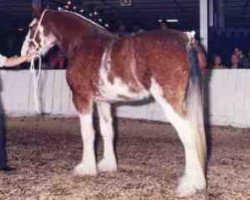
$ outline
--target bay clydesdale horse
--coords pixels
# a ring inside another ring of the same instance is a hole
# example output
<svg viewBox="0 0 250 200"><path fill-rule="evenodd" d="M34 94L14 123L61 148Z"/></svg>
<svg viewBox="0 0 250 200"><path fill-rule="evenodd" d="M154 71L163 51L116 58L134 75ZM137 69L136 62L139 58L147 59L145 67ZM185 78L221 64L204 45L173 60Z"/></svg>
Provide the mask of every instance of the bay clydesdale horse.
<svg viewBox="0 0 250 200"><path fill-rule="evenodd" d="M120 101L138 100L152 96L160 105L171 123L175 128L184 147L186 162L185 171L177 190L179 196L185 196L190 195L206 187L205 171L206 159L206 145L203 118L203 110L200 84L202 80L201 73L206 63L204 54L194 39L194 34L172 30L147 32L129 37L118 37L100 26L76 13L64 11L45 10L32 21L29 27L29 31L23 44L21 55L24 55L34 50L43 55L52 47L56 45L64 52L68 60L68 66L66 76L68 84L73 94L73 102L79 114L84 149L81 162L74 169L74 175L95 175L98 171L117 171L117 163L113 145L114 135L110 107L110 103ZM100 119L100 126L104 144L104 150L103 159L96 165L94 146L95 135L93 125L93 103L96 103Z"/></svg>

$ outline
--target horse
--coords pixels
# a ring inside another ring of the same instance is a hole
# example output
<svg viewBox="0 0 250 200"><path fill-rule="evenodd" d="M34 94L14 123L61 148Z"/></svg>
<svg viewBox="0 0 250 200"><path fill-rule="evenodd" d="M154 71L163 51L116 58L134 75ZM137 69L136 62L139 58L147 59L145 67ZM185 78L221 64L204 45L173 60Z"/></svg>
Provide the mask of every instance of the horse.
<svg viewBox="0 0 250 200"><path fill-rule="evenodd" d="M96 175L98 171L103 172L112 172L117 170L117 161L114 148L114 138L113 121L111 113L111 104L120 101L135 101L153 97L160 105L169 121L175 128L184 147L185 155L185 169L178 186L177 191L177 196L188 196L206 188L206 144L203 115L202 84L204 67L206 67L206 59L201 47L196 40L192 32L183 32L175 30L155 30L142 33L133 36L119 37L92 21L74 12L66 11L45 10L36 15L30 24L28 32L22 46L21 55L25 55L34 51L41 55L46 54L55 44L66 55L68 64L66 71L66 80L72 92L73 102L79 115L81 134L83 142L83 150L81 162L74 168L73 173L80 176L89 175ZM100 128L104 146L103 157L97 165L94 147L95 133L93 125L93 108L95 104L99 115Z"/></svg>

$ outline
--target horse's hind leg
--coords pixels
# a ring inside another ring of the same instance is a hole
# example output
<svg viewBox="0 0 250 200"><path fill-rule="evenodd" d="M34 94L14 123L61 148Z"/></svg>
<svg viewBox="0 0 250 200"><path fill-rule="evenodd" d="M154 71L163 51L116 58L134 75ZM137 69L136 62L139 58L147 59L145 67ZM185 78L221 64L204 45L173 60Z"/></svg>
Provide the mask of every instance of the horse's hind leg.
<svg viewBox="0 0 250 200"><path fill-rule="evenodd" d="M185 168L185 172L183 176L180 180L180 182L177 190L178 196L182 197L191 195L200 190L205 189L206 185L204 170L205 167L206 149L204 130L203 128L193 124L196 123L193 119L186 115L183 116L175 111L172 105L170 105L164 97L163 92L160 86L156 82L152 82L151 92L155 99L161 106L168 119L175 128L184 147L186 163ZM197 104L193 106L202 106Z"/></svg>
<svg viewBox="0 0 250 200"><path fill-rule="evenodd" d="M100 130L103 140L103 144L104 151L102 160L98 163L98 169L101 171L116 171L117 169L117 164L115 155L114 150L114 146L113 142L114 138L113 124L110 104L102 102L98 102L100 103L97 103L97 107L99 115L100 125Z"/></svg>
<svg viewBox="0 0 250 200"><path fill-rule="evenodd" d="M95 132L93 126L93 111L91 103L87 103L87 104L83 106L86 108L79 108L79 105L76 106L79 112L80 123L82 139L83 141L83 150L82 159L80 163L74 168L73 173L75 175L95 175L97 172L96 165L96 161L94 149Z"/></svg>

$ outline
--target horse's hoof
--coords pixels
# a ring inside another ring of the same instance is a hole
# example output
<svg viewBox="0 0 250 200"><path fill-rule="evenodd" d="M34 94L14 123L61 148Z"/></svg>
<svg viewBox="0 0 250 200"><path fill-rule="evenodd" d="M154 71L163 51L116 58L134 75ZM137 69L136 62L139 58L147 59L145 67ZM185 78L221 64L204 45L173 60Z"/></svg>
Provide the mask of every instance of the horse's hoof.
<svg viewBox="0 0 250 200"><path fill-rule="evenodd" d="M73 171L73 175L78 176L83 176L88 175L93 176L97 174L97 171L96 166L84 164L82 163L79 164L75 167Z"/></svg>
<svg viewBox="0 0 250 200"><path fill-rule="evenodd" d="M98 164L98 170L102 172L112 172L117 171L117 165L116 160L113 160L109 159L111 160L105 159L103 158Z"/></svg>
<svg viewBox="0 0 250 200"><path fill-rule="evenodd" d="M177 196L180 197L185 197L190 196L194 194L199 191L204 190L206 187L206 182L204 177L199 178L197 177L187 177L185 174L180 180L179 187L178 185L177 192Z"/></svg>

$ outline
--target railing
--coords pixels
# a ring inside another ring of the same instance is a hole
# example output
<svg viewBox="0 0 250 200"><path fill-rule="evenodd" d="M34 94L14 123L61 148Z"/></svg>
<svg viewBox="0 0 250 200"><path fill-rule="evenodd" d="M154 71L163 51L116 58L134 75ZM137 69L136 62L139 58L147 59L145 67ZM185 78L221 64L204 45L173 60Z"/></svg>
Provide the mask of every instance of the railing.
<svg viewBox="0 0 250 200"><path fill-rule="evenodd" d="M209 108L211 123L215 125L230 125L238 127L250 127L250 70L228 70L213 70L211 74L209 85ZM0 75L2 90L1 96L2 104L6 114L12 116L22 116L35 114L33 98L32 77L28 70L11 71L1 70ZM52 115L72 116L77 114L72 102L72 96L65 79L65 70L44 70L42 77L42 86L41 90L42 108L43 112ZM165 117L159 106L155 102L138 106L128 105L117 106L117 116L121 117L136 118L142 119L166 121Z"/></svg>

